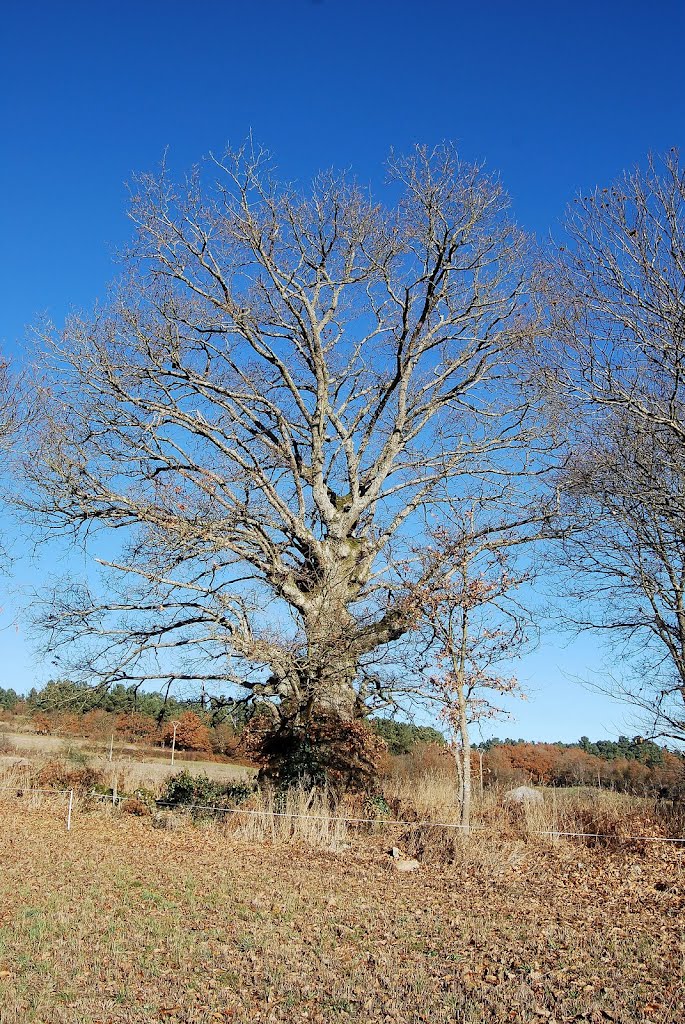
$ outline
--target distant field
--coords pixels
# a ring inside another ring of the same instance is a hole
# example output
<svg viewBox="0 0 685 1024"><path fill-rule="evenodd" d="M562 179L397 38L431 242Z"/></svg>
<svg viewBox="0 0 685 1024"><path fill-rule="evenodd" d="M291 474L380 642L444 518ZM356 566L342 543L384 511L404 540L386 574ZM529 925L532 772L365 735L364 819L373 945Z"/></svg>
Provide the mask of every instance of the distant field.
<svg viewBox="0 0 685 1024"><path fill-rule="evenodd" d="M453 1024L601 1022L676 1024L685 1020L683 981L685 886L682 854L670 847L651 847L645 851L590 849L579 844L472 840L462 844L452 865L424 864L416 874L400 875L391 870L384 836L350 837L351 849L336 854L292 844L261 845L230 835L216 825L181 825L174 831L156 831L147 819L79 812L68 835L60 811L30 808L10 799L0 801L0 1024L205 1024L291 1021L318 1024Z"/></svg>
<svg viewBox="0 0 685 1024"><path fill-rule="evenodd" d="M95 745L93 741L82 737L63 737L51 735L42 736L37 734L11 731L4 728L0 722L0 734L6 742L11 744L19 750L29 753L44 752L49 753L63 751L70 747L77 749Z"/></svg>
<svg viewBox="0 0 685 1024"><path fill-rule="evenodd" d="M132 785L159 784L170 774L186 770L195 775L204 774L215 781L230 781L249 778L254 775L254 769L239 765L209 761L187 759L187 755L177 757L172 768L170 751L160 752L160 756L151 756L146 749L130 744L115 746L111 764L107 756L107 744L79 737L40 736L30 733L11 732L2 728L0 723L0 735L13 749L12 754L0 754L0 765L7 767L23 757L32 762L42 756L46 758L65 755L70 751L82 751L89 754L91 763L107 772L114 769L123 770Z"/></svg>

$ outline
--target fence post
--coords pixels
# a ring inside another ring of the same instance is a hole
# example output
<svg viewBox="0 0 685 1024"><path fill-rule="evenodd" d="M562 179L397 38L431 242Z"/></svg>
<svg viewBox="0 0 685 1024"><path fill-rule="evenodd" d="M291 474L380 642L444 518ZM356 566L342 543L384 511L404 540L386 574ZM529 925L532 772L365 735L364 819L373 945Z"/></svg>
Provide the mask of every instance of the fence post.
<svg viewBox="0 0 685 1024"><path fill-rule="evenodd" d="M69 792L69 801L67 819L67 826L66 824L67 831L71 831L71 822L73 805L74 791L72 788Z"/></svg>

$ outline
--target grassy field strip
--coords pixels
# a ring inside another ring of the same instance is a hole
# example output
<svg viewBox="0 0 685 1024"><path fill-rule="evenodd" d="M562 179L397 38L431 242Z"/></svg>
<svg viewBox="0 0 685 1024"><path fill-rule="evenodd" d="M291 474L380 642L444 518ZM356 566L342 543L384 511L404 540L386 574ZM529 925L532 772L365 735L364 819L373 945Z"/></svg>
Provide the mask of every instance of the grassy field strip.
<svg viewBox="0 0 685 1024"><path fill-rule="evenodd" d="M88 753L91 762L104 771L125 771L132 784L140 785L161 782L173 771L186 770L194 774L206 774L209 778L227 782L252 778L255 773L254 769L242 765L196 759L191 760L181 753L176 755L176 764L170 765L170 751L153 756L143 747L127 744L125 753L115 748L113 761L109 761L107 754L108 745L79 737L39 736L32 734L7 731L0 726L0 732L9 745L16 749L16 755L0 755L0 765L7 770L16 764L27 765L22 754L33 759L40 755L46 756L63 755L71 751Z"/></svg>
<svg viewBox="0 0 685 1024"><path fill-rule="evenodd" d="M436 821L431 819L414 821L397 819L386 817L361 817L343 816L328 812L324 816L331 822L336 822L346 825L370 825L376 828L388 826L415 829L425 828L454 830L458 832L468 830L466 826L457 822ZM263 817L265 810L245 807L225 807L209 804L184 803L180 804L163 801L156 801L159 808L178 809L184 812L205 811L217 815L240 817ZM527 834L555 838L598 839L616 839L615 834L599 832L565 831L557 829L545 829L527 828ZM649 842L685 845L685 837L672 837L660 835L646 835L642 833L638 835L621 835L622 842ZM295 821L321 821L324 814L307 813L291 811L280 811L271 809L267 813L275 818L289 819ZM470 832L492 832L492 825L473 823L468 826Z"/></svg>
<svg viewBox="0 0 685 1024"><path fill-rule="evenodd" d="M441 1022L608 1020L677 1022L685 1019L682 984L684 891L682 857L669 847L643 854L598 852L567 844L501 843L496 855L470 840L453 866L426 866L412 877L393 874L383 848L367 838L341 856L291 845L261 846L239 841L216 825L184 826L173 832L157 832L144 820L83 813L71 837L55 829L52 817L39 809L29 818L5 803L0 809L0 1024L106 1024L157 1021L209 1024L216 1021Z"/></svg>

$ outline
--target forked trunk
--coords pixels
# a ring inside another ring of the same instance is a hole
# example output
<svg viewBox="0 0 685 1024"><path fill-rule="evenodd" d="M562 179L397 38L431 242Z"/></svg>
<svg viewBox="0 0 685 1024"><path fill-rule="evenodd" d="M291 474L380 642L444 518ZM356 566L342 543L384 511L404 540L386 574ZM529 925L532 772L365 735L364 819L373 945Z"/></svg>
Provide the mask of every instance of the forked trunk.
<svg viewBox="0 0 685 1024"><path fill-rule="evenodd" d="M377 773L382 744L363 721L364 707L355 687L359 658L355 624L346 608L331 603L317 607L315 616L305 620L307 642L281 704L281 722L267 737L263 750L263 775L280 786L303 782L307 785L320 785L339 793L352 786L366 788Z"/></svg>

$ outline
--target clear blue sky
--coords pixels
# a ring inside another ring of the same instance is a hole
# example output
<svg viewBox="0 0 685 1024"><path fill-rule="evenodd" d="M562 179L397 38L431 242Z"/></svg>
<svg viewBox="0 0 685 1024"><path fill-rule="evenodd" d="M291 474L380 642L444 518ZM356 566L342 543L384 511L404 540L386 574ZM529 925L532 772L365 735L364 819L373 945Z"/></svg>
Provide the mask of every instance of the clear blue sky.
<svg viewBox="0 0 685 1024"><path fill-rule="evenodd" d="M5 0L0 33L0 288L0 346L19 353L26 325L45 311L58 323L70 307L90 307L113 276L112 253L128 239L125 183L135 171L154 169L167 146L172 167L184 169L208 152L243 140L249 131L274 152L284 177L306 180L323 166L350 167L363 181L381 182L383 161L391 145L402 151L415 142L458 141L463 155L500 171L520 223L542 237L557 226L565 205L577 190L608 181L652 151L685 146L685 2L677 0L648 4L633 0L550 4L540 2L440 3L435 0L270 0L266 2L123 0L96 3ZM536 696L503 731L538 738L576 738L583 731L599 736L623 728L623 712L565 681L563 672L581 675L598 661L591 642L563 651L551 638L523 673L537 686ZM26 686L49 670L33 664L21 630L0 633L4 667L0 684ZM31 572L19 564L17 584Z"/></svg>

